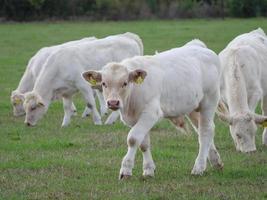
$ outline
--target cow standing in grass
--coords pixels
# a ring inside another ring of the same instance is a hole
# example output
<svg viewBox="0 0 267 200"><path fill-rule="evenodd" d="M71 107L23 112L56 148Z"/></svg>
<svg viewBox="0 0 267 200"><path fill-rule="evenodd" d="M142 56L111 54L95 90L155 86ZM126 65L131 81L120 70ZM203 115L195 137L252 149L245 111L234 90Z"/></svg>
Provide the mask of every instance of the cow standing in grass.
<svg viewBox="0 0 267 200"><path fill-rule="evenodd" d="M219 92L220 80L220 65L218 57L215 53L205 47L190 43L182 47L159 53L153 56L139 56L125 60L119 63L109 63L100 71L88 71L83 73L83 77L92 84L101 83L102 85L104 97L109 108L113 110L120 110L122 120L128 125L132 127L127 137L128 151L122 162L120 172L120 178L131 176L136 152L139 146L143 154L143 176L154 176L155 165L150 150L150 139L149 130L162 118L173 118L182 116L190 113L195 110L199 112L199 152L192 170L192 174L199 175L205 171L208 158L213 166L221 168L223 165L213 142L214 132L214 125L213 120L220 94Z"/></svg>
<svg viewBox="0 0 267 200"><path fill-rule="evenodd" d="M65 48L69 46L77 45L83 43L92 41L96 39L95 37L87 37L89 38L84 38L80 40L72 41L64 43L60 45L51 46L49 47L45 47L41 49L31 58L23 75L16 90L12 91L11 98L11 102L13 106L13 112L14 116L21 116L25 115L25 111L23 107L23 105L25 98L24 94L32 90L37 79L43 67L49 56L53 54L56 51L60 49ZM72 113L74 114L76 113L76 109L74 104L72 104ZM89 111L86 106L86 108L83 115L88 115ZM63 100L63 104L65 105L66 103L64 97Z"/></svg>
<svg viewBox="0 0 267 200"><path fill-rule="evenodd" d="M69 125L72 111L72 96L79 91L81 92L87 104L88 109L92 110L93 116L93 120L95 124L101 124L101 118L97 110L92 89L85 80L81 78L81 73L90 69L101 69L106 64L112 61L120 61L127 58L143 54L143 45L141 39L136 34L130 33L121 34L107 37L102 39L95 40L87 44L83 43L75 46L71 46L57 51L48 58L42 70L35 83L33 90L25 95L24 107L26 114L25 123L30 126L35 125L40 118L45 114L52 100L63 97L65 101L64 107L65 115L61 126Z"/></svg>
<svg viewBox="0 0 267 200"><path fill-rule="evenodd" d="M232 40L228 45L219 55L221 61L223 72L221 88L222 100L220 104L220 109L218 113L221 118L229 123L231 135L234 141L237 150L243 152L250 152L256 150L255 137L257 129L256 124L265 124L266 127L267 118L261 115L255 114L256 107L259 101L262 100L262 110L264 115L267 115L267 38L263 30L259 28L259 29L241 35ZM267 129L265 128L262 138L263 145L267 145Z"/></svg>

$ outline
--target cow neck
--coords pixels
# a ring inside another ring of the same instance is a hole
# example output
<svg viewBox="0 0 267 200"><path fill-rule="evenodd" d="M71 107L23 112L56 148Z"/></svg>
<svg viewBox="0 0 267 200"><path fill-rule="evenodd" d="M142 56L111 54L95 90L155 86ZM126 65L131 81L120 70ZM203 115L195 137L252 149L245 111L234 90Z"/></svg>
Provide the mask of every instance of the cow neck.
<svg viewBox="0 0 267 200"><path fill-rule="evenodd" d="M21 79L17 88L17 91L21 92L19 93L24 93L29 91L33 89L33 85L34 85L33 81L33 77L29 70L27 69L23 75L22 79Z"/></svg>
<svg viewBox="0 0 267 200"><path fill-rule="evenodd" d="M49 104L52 99L53 95L54 83L53 78L54 80L54 74L52 73L44 73L40 75L36 81L33 91L37 93L41 97L45 104Z"/></svg>
<svg viewBox="0 0 267 200"><path fill-rule="evenodd" d="M239 113L248 112L249 110L247 99L247 93L244 78L242 73L238 64L234 61L232 65L229 68L229 73L226 73L225 77L226 81L225 80L226 86L227 95L229 110L231 115L233 115Z"/></svg>

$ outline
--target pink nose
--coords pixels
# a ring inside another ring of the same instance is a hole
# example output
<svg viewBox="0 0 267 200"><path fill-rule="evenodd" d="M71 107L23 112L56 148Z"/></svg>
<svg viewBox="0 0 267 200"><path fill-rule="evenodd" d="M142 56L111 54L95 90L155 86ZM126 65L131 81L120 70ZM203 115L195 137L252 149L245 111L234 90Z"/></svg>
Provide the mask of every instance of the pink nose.
<svg viewBox="0 0 267 200"><path fill-rule="evenodd" d="M115 110L119 108L119 101L117 100L111 100L107 101L107 104L110 109Z"/></svg>

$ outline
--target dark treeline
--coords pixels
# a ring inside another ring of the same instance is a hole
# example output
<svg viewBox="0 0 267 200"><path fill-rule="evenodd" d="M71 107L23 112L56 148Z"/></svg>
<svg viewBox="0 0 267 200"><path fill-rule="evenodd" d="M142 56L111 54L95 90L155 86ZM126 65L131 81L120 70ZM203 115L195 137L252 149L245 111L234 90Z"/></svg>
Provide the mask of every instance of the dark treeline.
<svg viewBox="0 0 267 200"><path fill-rule="evenodd" d="M222 17L226 16L235 17L244 17L267 16L267 0L0 0L0 16L2 20L28 21L50 19L78 19L83 18L93 20L122 20L145 19L155 19L159 18L163 19L184 18L215 17Z"/></svg>

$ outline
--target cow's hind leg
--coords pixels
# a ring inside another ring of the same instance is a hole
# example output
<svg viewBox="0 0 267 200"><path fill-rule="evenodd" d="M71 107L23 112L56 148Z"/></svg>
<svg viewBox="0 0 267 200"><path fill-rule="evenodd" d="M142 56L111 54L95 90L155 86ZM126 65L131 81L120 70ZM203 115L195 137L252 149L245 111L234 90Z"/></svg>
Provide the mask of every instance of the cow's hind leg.
<svg viewBox="0 0 267 200"><path fill-rule="evenodd" d="M218 166L219 165L222 165L219 154L216 149L217 148L212 147L213 143L214 131L214 124L213 120L217 104L217 102L219 94L216 91L215 94L209 96L205 96L200 105L200 114L198 135L199 143L199 152L197 158L196 158L194 166L191 173L195 175L200 175L205 171L207 163L207 159L209 156L209 158L214 167L218 161ZM214 149L211 152L210 149Z"/></svg>
<svg viewBox="0 0 267 200"><path fill-rule="evenodd" d="M105 122L106 125L110 125L114 123L119 117L120 115L119 111L113 111L108 117Z"/></svg>
<svg viewBox="0 0 267 200"><path fill-rule="evenodd" d="M267 96L264 96L262 102L262 109L263 115L265 115L266 117L267 113ZM267 128L264 128L264 131L262 137L262 141L263 145L267 146Z"/></svg>
<svg viewBox="0 0 267 200"><path fill-rule="evenodd" d="M146 177L148 176L153 177L154 175L155 168L156 168L152 157L150 143L150 137L149 133L147 133L143 141L140 146L140 148L143 154L143 176Z"/></svg>
<svg viewBox="0 0 267 200"><path fill-rule="evenodd" d="M83 112L82 117L83 118L85 118L89 116L92 111L92 109L87 107L88 106L86 106Z"/></svg>
<svg viewBox="0 0 267 200"><path fill-rule="evenodd" d="M209 161L214 168L221 169L223 168L223 163L217 150L214 144L214 142L212 139L212 144L211 144L208 156Z"/></svg>
<svg viewBox="0 0 267 200"><path fill-rule="evenodd" d="M75 105L72 101L71 110L72 114L70 115L75 116L77 115L77 110Z"/></svg>
<svg viewBox="0 0 267 200"><path fill-rule="evenodd" d="M95 90L96 94L97 98L98 97L100 108L100 112L101 116L103 116L107 114L108 112L108 110L104 99L103 95L99 90Z"/></svg>
<svg viewBox="0 0 267 200"><path fill-rule="evenodd" d="M84 97L86 101L86 106L87 104L88 109L92 110L92 115L94 123L94 124L99 125L101 125L102 124L101 117L98 111L96 106L95 99L94 97L92 88L86 83L87 84L79 84L79 86L78 87Z"/></svg>
<svg viewBox="0 0 267 200"><path fill-rule="evenodd" d="M72 114L73 116L72 105L73 105L72 98L70 97L63 97L63 101L64 115L63 121L62 123L62 127L67 127L65 126L69 125L71 118Z"/></svg>

